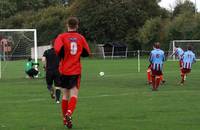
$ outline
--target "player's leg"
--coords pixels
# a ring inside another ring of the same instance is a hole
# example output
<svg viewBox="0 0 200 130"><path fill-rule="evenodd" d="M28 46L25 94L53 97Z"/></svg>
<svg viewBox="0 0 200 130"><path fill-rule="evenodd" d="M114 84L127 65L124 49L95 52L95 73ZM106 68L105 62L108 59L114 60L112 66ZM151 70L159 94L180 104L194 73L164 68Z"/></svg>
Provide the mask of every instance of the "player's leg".
<svg viewBox="0 0 200 130"><path fill-rule="evenodd" d="M68 109L68 104L69 94L69 90L65 88L63 88L62 92L63 90L63 95L61 104L62 110L63 120L63 124L66 125L67 125L67 121L65 117Z"/></svg>
<svg viewBox="0 0 200 130"><path fill-rule="evenodd" d="M69 89L69 96L70 94L69 98L68 107L66 114L65 113L65 118L64 118L66 122L66 125L68 128L72 128L72 115L76 107L78 96L78 89L75 85L73 88Z"/></svg>
<svg viewBox="0 0 200 130"><path fill-rule="evenodd" d="M155 75L152 75L152 90L155 91L156 91L156 84Z"/></svg>
<svg viewBox="0 0 200 130"><path fill-rule="evenodd" d="M27 76L25 77L30 78L30 76L29 71L25 71L25 72Z"/></svg>
<svg viewBox="0 0 200 130"><path fill-rule="evenodd" d="M180 85L183 85L185 80L186 73L186 69L182 68L181 71L181 80Z"/></svg>
<svg viewBox="0 0 200 130"><path fill-rule="evenodd" d="M39 72L39 71L34 68L32 68L32 70L33 76L37 76Z"/></svg>
<svg viewBox="0 0 200 130"><path fill-rule="evenodd" d="M156 83L156 74L157 74L156 70L151 69L152 75L151 79L152 77L152 91L156 91L157 90Z"/></svg>
<svg viewBox="0 0 200 130"><path fill-rule="evenodd" d="M67 113L70 117L72 115L76 107L78 96L78 90L77 86L74 86L74 87L70 89L70 97L68 105L68 109Z"/></svg>
<svg viewBox="0 0 200 130"><path fill-rule="evenodd" d="M70 124L66 117L66 112L67 114L69 100L70 92L68 88L69 87L69 83L70 81L69 76L61 75L60 78L61 85L63 94L62 99L61 105L63 118L63 124L67 127L72 126L71 121Z"/></svg>
<svg viewBox="0 0 200 130"><path fill-rule="evenodd" d="M29 78L33 79L34 77L32 69L31 69L26 72L29 77Z"/></svg>
<svg viewBox="0 0 200 130"><path fill-rule="evenodd" d="M55 87L55 93L56 103L60 103L61 88L59 87Z"/></svg>
<svg viewBox="0 0 200 130"><path fill-rule="evenodd" d="M179 60L179 65L181 77L181 83L179 84L183 85L186 78L186 75L184 71L183 65L183 61L181 60Z"/></svg>
<svg viewBox="0 0 200 130"><path fill-rule="evenodd" d="M151 76L151 69L148 68L147 71L147 76L148 84L151 84L152 83Z"/></svg>
<svg viewBox="0 0 200 130"><path fill-rule="evenodd" d="M50 71L46 71L46 80L47 88L50 93L52 99L56 98L55 97L55 94L53 86L53 73Z"/></svg>
<svg viewBox="0 0 200 130"><path fill-rule="evenodd" d="M179 64L180 72L181 72L183 68L183 64L182 60L179 60Z"/></svg>
<svg viewBox="0 0 200 130"><path fill-rule="evenodd" d="M181 75L181 81L180 85L183 85L185 80L184 81L185 74L183 72Z"/></svg>
<svg viewBox="0 0 200 130"><path fill-rule="evenodd" d="M163 77L163 75L160 75L160 82L163 84L166 82Z"/></svg>
<svg viewBox="0 0 200 130"><path fill-rule="evenodd" d="M156 86L155 84L156 89L159 87L161 79L160 80L160 75L158 75L155 77L155 80L156 84L155 82Z"/></svg>
<svg viewBox="0 0 200 130"><path fill-rule="evenodd" d="M183 85L186 79L186 75L190 73L191 71L191 69L187 69L183 68L182 70L181 77L181 81L180 85Z"/></svg>
<svg viewBox="0 0 200 130"><path fill-rule="evenodd" d="M70 93L70 97L68 105L68 109L66 114L67 124L68 122L67 127L70 128L72 127L72 122L71 117L76 107L77 102L78 98L78 94L80 86L80 80L81 76L77 75L75 76L71 76L69 81L70 81L69 85L70 89L69 88Z"/></svg>
<svg viewBox="0 0 200 130"><path fill-rule="evenodd" d="M55 91L56 99L56 103L60 103L61 87L60 75L58 71L57 70L54 74L54 79Z"/></svg>

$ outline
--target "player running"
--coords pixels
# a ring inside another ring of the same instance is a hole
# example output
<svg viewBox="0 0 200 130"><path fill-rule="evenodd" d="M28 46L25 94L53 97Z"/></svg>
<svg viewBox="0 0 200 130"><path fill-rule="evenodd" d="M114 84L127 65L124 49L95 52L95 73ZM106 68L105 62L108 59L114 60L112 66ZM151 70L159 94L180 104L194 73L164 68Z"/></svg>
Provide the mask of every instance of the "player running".
<svg viewBox="0 0 200 130"><path fill-rule="evenodd" d="M155 49L151 51L149 60L151 64L152 78L152 91L157 91L158 87L159 87L161 79L160 78L161 74L162 76L163 63L165 60L165 58L164 51L160 49L160 43L158 42L156 42L154 46L155 48Z"/></svg>
<svg viewBox="0 0 200 130"><path fill-rule="evenodd" d="M83 36L78 33L77 32L79 22L77 18L75 17L69 17L67 21L67 26L68 32L61 34L56 38L54 47L56 54L58 54L61 58L60 62L59 71L61 75L61 85L63 89L62 108L64 125L68 127L68 128L72 128L72 119L71 117L75 109L77 103L78 93L80 88L81 68L80 58L81 56L85 57L90 55L90 50L88 44Z"/></svg>
<svg viewBox="0 0 200 130"><path fill-rule="evenodd" d="M25 72L29 77L29 78L33 79L36 75L37 76L39 71L34 67L40 64L38 63L36 63L32 61L32 58L28 58L28 62L27 60L25 67Z"/></svg>
<svg viewBox="0 0 200 130"><path fill-rule="evenodd" d="M174 53L170 56L173 56L174 55L178 57L179 62L180 70L182 69L182 57L184 53L183 49L178 46L177 44L175 47Z"/></svg>
<svg viewBox="0 0 200 130"><path fill-rule="evenodd" d="M187 51L185 51L182 57L182 62L181 77L181 81L180 85L183 85L185 80L185 76L190 73L192 68L192 64L196 62L196 58L194 53L192 51L192 47L193 46L189 45Z"/></svg>
<svg viewBox="0 0 200 130"><path fill-rule="evenodd" d="M150 64L147 69L147 84L151 85L152 83L152 75L151 72L152 74L151 68L152 68L151 64ZM162 84L161 85L165 83L166 82L163 78L163 75L160 75L160 80Z"/></svg>
<svg viewBox="0 0 200 130"><path fill-rule="evenodd" d="M56 95L56 103L60 103L60 92L61 94L60 85L61 85L60 76L58 69L59 65L59 59L57 55L56 55L53 47L54 41L51 41L50 44L51 48L45 51L42 58L42 61L44 65L44 68L46 72L46 81L47 87L50 92L51 97L54 99ZM55 93L54 91L53 82L55 87Z"/></svg>

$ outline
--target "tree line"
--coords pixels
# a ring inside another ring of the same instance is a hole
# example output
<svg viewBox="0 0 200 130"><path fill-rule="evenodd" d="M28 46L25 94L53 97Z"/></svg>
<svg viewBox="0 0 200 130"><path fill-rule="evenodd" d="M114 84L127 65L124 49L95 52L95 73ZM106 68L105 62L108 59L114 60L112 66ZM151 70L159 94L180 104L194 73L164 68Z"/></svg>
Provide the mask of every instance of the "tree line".
<svg viewBox="0 0 200 130"><path fill-rule="evenodd" d="M200 35L200 14L196 12L195 5L191 2L187 0L184 2L177 0L177 4L173 11L169 11L159 6L158 4L161 0L68 0L68 4L63 4L63 0L36 0L32 1L16 0L9 0L5 1L0 1L1 7L0 9L1 13L1 19L0 28L14 28L18 29L25 28L36 28L38 32L38 45L45 45L60 33L65 31L66 29L65 25L67 17L72 16L77 16L80 20L80 25L79 32L85 35L90 44L103 44L103 43L119 41L128 44L129 48L136 50L139 49L147 50L152 48L152 44L157 41L161 42L163 48L167 51L170 41L176 39L199 39Z"/></svg>

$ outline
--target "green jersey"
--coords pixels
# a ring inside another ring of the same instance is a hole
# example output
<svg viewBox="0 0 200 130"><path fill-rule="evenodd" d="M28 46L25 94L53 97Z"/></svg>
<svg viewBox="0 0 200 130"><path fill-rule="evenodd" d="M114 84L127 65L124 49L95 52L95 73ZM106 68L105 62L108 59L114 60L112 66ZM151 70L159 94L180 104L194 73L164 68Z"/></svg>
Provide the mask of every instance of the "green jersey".
<svg viewBox="0 0 200 130"><path fill-rule="evenodd" d="M39 63L35 63L32 61L28 61L25 66L25 70L26 72L33 68L34 65L39 65Z"/></svg>
<svg viewBox="0 0 200 130"><path fill-rule="evenodd" d="M25 66L25 70L26 72L30 70L31 68L32 70L33 65L32 61L28 61L30 62L27 62Z"/></svg>

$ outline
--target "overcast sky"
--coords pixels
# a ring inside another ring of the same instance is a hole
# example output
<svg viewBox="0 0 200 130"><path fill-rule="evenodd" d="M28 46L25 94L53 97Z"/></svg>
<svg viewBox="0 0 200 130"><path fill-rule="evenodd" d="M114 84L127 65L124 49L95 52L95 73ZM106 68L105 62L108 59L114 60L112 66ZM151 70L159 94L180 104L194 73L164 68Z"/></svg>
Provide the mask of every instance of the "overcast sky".
<svg viewBox="0 0 200 130"><path fill-rule="evenodd" d="M176 0L161 0L161 2L159 3L161 7L162 7L166 8L170 10L172 6L172 8L174 8L176 4L175 3ZM196 5L199 12L200 10L200 0L196 0ZM194 4L195 2L195 0L189 0L192 1Z"/></svg>

